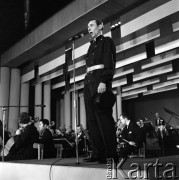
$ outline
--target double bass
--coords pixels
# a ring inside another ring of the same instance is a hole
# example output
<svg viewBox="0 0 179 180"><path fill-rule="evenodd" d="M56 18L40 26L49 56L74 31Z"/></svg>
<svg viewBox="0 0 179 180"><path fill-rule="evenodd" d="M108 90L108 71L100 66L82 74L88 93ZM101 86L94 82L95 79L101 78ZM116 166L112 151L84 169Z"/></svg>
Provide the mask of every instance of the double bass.
<svg viewBox="0 0 179 180"><path fill-rule="evenodd" d="M3 146L0 153L1 158L3 155L6 156L8 155L10 150L14 144L15 142L14 137L11 137L6 143L3 149Z"/></svg>
<svg viewBox="0 0 179 180"><path fill-rule="evenodd" d="M9 154L10 150L13 146L15 143L18 136L22 133L23 133L23 132L25 128L26 127L24 127L20 125L19 129L17 129L14 136L10 137L10 138L6 143L3 149L3 146L2 149L0 151L0 156L4 156L2 155L7 156ZM37 123L39 119L37 116L34 120L30 120L29 124L30 123Z"/></svg>

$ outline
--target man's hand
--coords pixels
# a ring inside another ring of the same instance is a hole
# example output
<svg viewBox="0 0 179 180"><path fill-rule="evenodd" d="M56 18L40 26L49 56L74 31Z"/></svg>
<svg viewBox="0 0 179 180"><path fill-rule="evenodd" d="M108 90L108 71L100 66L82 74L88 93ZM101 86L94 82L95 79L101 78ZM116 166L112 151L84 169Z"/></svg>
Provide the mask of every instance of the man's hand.
<svg viewBox="0 0 179 180"><path fill-rule="evenodd" d="M98 93L104 93L106 90L106 84L101 82L98 87Z"/></svg>
<svg viewBox="0 0 179 180"><path fill-rule="evenodd" d="M17 129L15 134L18 135L22 134L21 133L21 130L19 129Z"/></svg>
<svg viewBox="0 0 179 180"><path fill-rule="evenodd" d="M136 146L135 142L131 141L128 143L133 146Z"/></svg>

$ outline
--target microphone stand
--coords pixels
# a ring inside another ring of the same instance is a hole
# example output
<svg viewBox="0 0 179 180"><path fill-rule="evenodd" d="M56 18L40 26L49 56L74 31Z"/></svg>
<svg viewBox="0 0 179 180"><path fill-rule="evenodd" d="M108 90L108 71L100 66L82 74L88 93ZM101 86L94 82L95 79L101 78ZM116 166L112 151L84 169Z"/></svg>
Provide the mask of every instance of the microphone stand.
<svg viewBox="0 0 179 180"><path fill-rule="evenodd" d="M2 109L3 114L2 119L3 130L2 128L3 132L3 136L2 145L2 162L4 162L4 152L5 144L4 140L5 136L5 122L6 112L7 108L12 107L32 107L30 106L0 106ZM45 107L45 105L34 105L34 107Z"/></svg>
<svg viewBox="0 0 179 180"><path fill-rule="evenodd" d="M75 38L73 38L72 41L72 53L73 69L73 78L74 82L73 83L74 87L73 91L74 101L74 107L75 123L75 131L76 141L75 139L76 145L76 164L80 164L79 161L79 155L78 146L78 142L77 127L77 114L78 110L77 107L78 109L77 105L76 90L76 82L75 75L76 77L75 62L75 51L74 53L75 47Z"/></svg>

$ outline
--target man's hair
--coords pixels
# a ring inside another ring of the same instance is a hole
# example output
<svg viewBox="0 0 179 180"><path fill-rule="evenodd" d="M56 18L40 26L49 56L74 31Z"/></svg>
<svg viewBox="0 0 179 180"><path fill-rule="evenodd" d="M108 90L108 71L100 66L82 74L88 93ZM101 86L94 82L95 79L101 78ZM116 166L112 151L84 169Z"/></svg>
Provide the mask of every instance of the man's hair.
<svg viewBox="0 0 179 180"><path fill-rule="evenodd" d="M124 118L127 118L129 120L130 119L128 115L124 112L120 115Z"/></svg>
<svg viewBox="0 0 179 180"><path fill-rule="evenodd" d="M28 113L27 112L24 112L20 113L20 114L18 118L19 123L24 124L28 124L30 122L30 118Z"/></svg>
<svg viewBox="0 0 179 180"><path fill-rule="evenodd" d="M97 25L97 26L102 25L102 29L101 30L105 29L104 28L104 26L102 20L98 19L91 19L91 21L95 21Z"/></svg>
<svg viewBox="0 0 179 180"><path fill-rule="evenodd" d="M45 125L49 126L49 121L46 119L42 119L38 122L42 122L44 126Z"/></svg>

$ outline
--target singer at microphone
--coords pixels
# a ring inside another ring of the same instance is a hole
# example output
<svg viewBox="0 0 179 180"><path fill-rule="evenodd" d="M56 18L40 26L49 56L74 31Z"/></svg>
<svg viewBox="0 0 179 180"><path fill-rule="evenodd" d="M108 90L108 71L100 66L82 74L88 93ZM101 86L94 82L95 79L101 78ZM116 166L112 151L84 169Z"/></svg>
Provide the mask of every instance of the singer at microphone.
<svg viewBox="0 0 179 180"><path fill-rule="evenodd" d="M70 38L69 41L75 40L80 38L85 36L84 35L83 33L76 35Z"/></svg>
<svg viewBox="0 0 179 180"><path fill-rule="evenodd" d="M92 150L92 156L84 161L88 162L92 162L97 161L100 163L106 163L106 158L113 158L115 162L117 156L116 149L117 142L116 141L116 136L115 125L114 120L112 116L112 110L113 104L115 100L112 91L111 93L112 88L111 86L114 73L115 69L116 55L116 47L112 38L103 36L103 31L104 27L102 21L97 19L97 20L94 19L89 22L87 26L88 32L91 37L90 43L85 59L86 63L87 71L84 82L84 96L86 112L86 117L89 128L90 141L93 145Z"/></svg>

